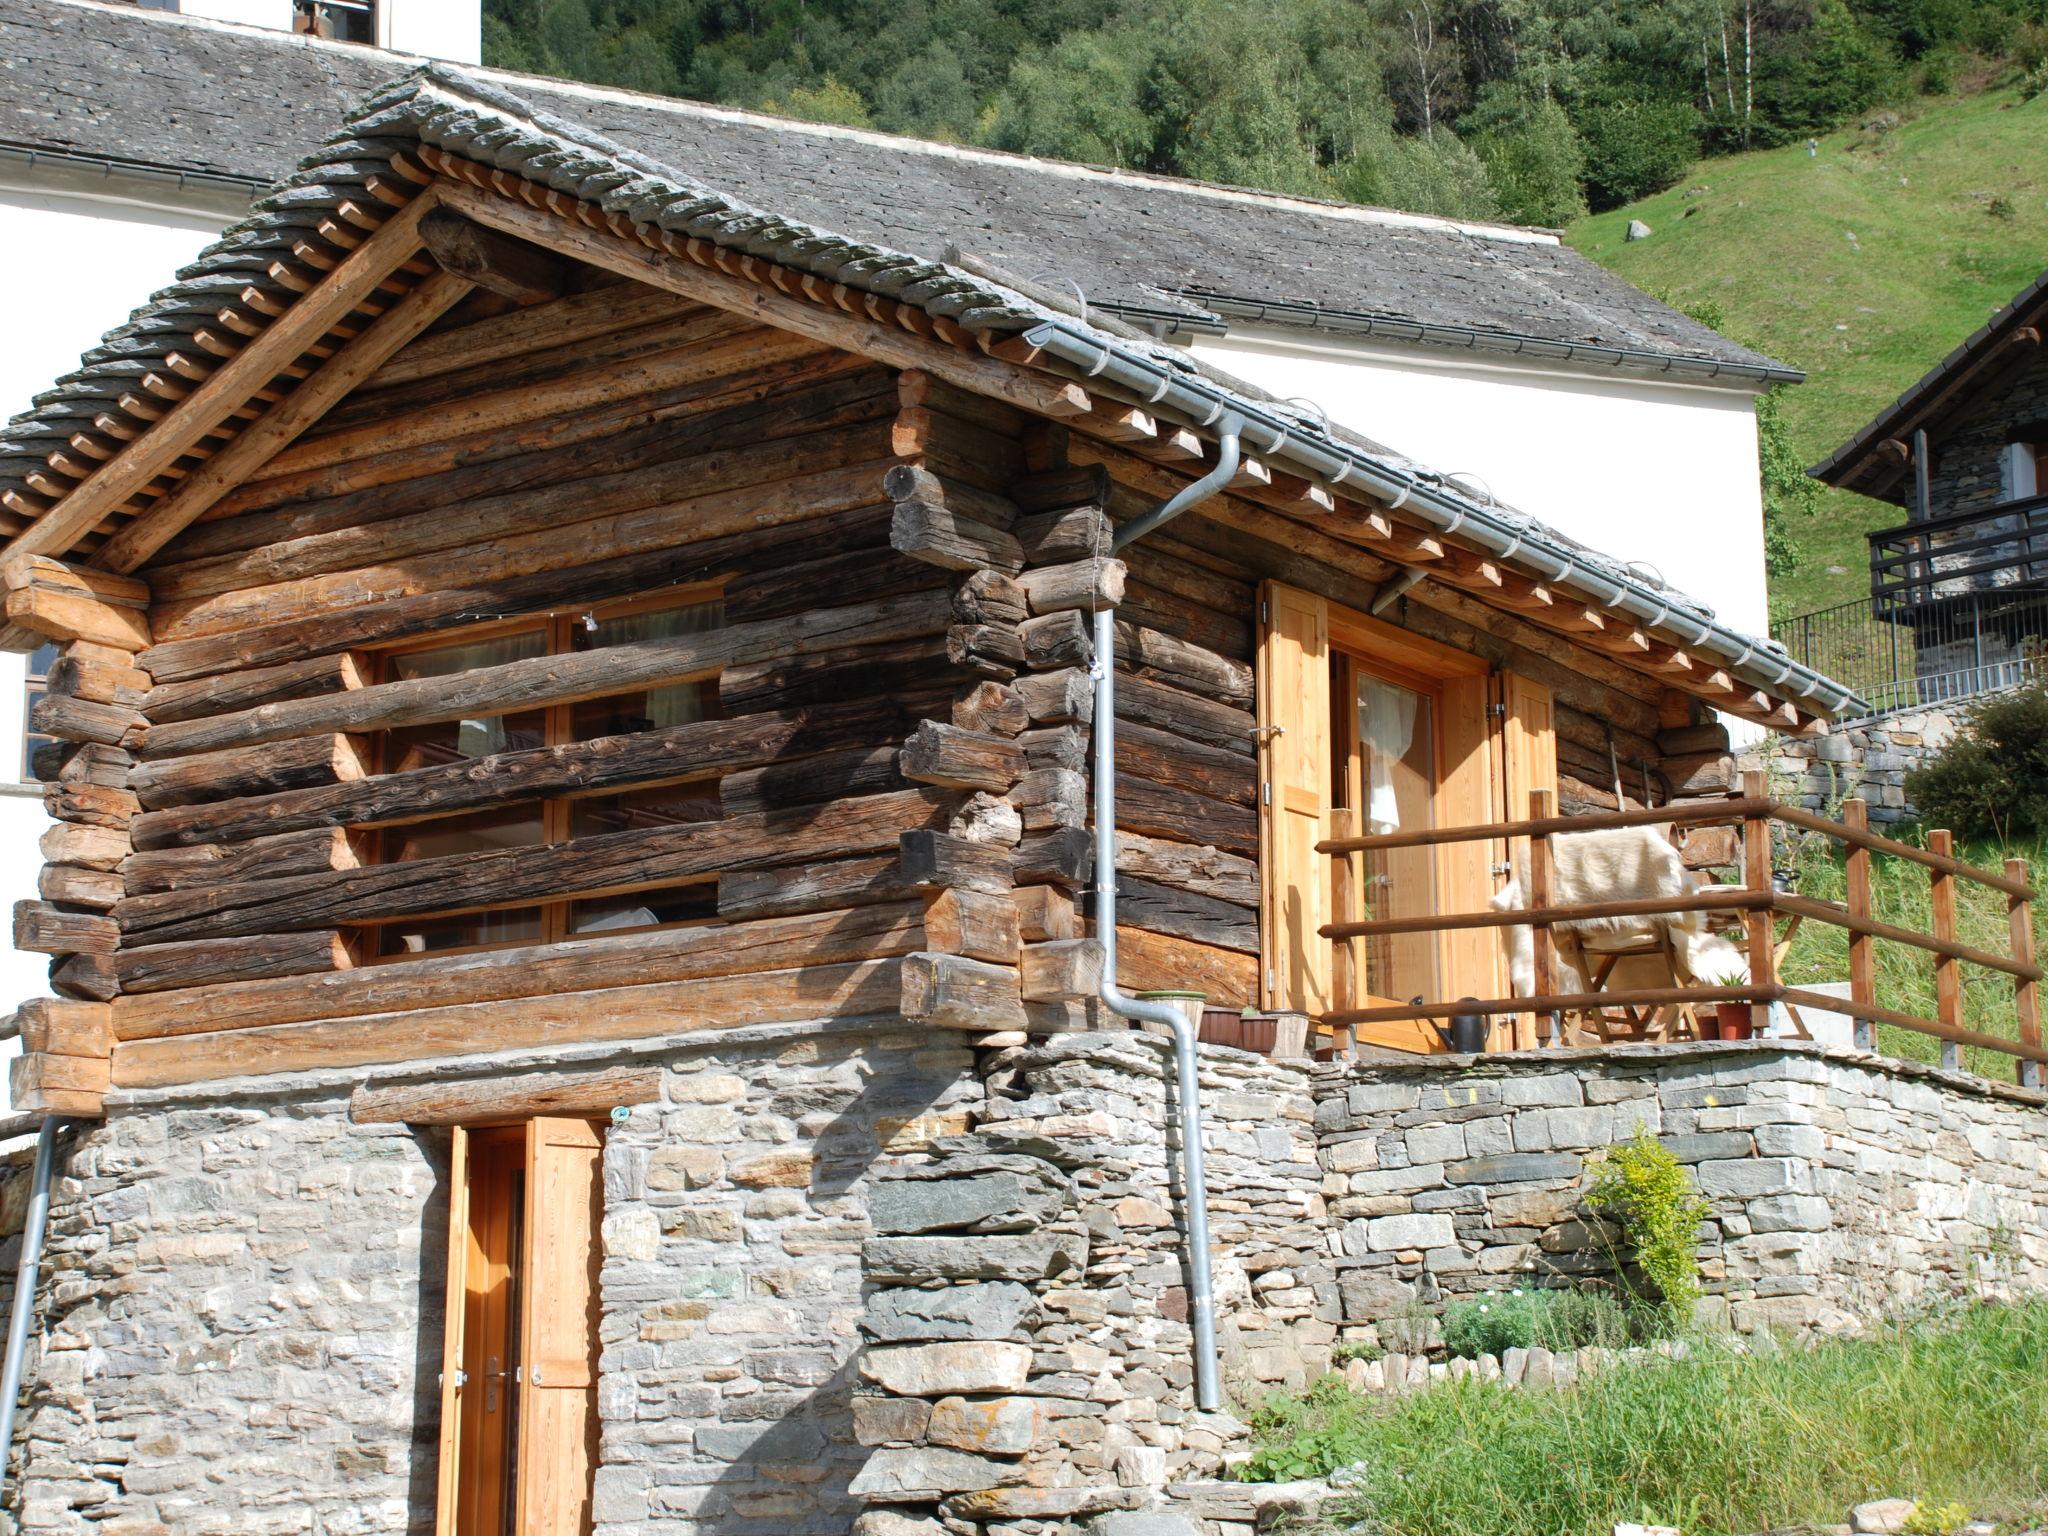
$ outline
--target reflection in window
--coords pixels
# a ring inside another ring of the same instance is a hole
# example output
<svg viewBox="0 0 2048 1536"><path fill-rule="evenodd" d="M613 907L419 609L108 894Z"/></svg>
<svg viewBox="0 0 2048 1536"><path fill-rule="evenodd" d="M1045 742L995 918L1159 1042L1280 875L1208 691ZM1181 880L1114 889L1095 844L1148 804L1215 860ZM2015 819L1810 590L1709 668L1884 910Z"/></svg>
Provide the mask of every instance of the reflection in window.
<svg viewBox="0 0 2048 1536"><path fill-rule="evenodd" d="M574 705L570 740L583 741L602 736L668 728L712 717L716 713L717 689L713 680L675 684ZM720 600L596 619L594 627L579 624L571 629L573 649L587 651L714 630L724 625L724 602Z"/></svg>

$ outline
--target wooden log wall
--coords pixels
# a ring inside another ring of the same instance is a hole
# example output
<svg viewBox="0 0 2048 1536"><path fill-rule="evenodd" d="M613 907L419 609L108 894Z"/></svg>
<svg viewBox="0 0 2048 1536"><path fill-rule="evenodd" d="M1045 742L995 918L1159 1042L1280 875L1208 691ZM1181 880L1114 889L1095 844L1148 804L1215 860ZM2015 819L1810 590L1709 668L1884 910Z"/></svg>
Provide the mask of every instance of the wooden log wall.
<svg viewBox="0 0 2048 1536"><path fill-rule="evenodd" d="M69 744L52 755L45 899L17 913L17 932L59 959L56 986L105 1010L99 1083L139 1087L813 1017L899 1012L996 1040L1073 1021L1062 987L1087 979L1071 894L1087 871L1071 793L1024 807L1032 716L1017 690L1025 624L1090 600L1082 589L1025 587L1012 484L1028 471L1021 413L622 282L499 314L470 308L420 339L158 554L126 593L66 593L67 568L43 573L51 598L89 598L38 724ZM377 651L679 588L718 593L724 622L701 631L404 680L386 678ZM379 758L382 731L573 704L692 679L714 680L711 718L398 770ZM372 961L378 924L657 889L700 883L718 916L700 924ZM376 858L379 834L517 804L687 782L715 784L713 818L389 863Z"/></svg>

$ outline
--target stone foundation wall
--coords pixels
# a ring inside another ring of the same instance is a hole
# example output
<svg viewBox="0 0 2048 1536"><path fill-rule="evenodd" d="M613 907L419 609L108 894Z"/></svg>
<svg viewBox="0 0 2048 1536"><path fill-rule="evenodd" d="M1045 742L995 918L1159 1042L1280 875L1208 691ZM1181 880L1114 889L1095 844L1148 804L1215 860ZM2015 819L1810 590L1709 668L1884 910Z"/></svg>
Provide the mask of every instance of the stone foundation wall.
<svg viewBox="0 0 2048 1536"><path fill-rule="evenodd" d="M1941 751L1952 740L1968 715L1968 705L1949 705L1906 711L1833 729L1828 734L1811 737L1773 737L1749 765L1772 773L1775 791L1793 803L1820 813L1833 813L1845 798L1859 795L1867 800L1872 824L1891 824L1915 819L1918 815L1904 788L1907 774Z"/></svg>
<svg viewBox="0 0 2048 1536"><path fill-rule="evenodd" d="M852 1388L862 1300L859 1252L869 1235L872 1182L941 1136L963 1132L976 1090L972 1052L953 1035L924 1029L803 1034L778 1042L684 1050L666 1059L662 1102L638 1106L606 1136L600 1374L601 1447L595 1487L595 1536L693 1536L697 1532L844 1535L859 1507L847 1490L865 1457L853 1434Z"/></svg>
<svg viewBox="0 0 2048 1536"><path fill-rule="evenodd" d="M974 1134L941 1142L934 1160L876 1188L876 1237L864 1258L874 1290L863 1326L871 1338L855 1418L875 1451L854 1487L875 1505L856 1528L861 1536L938 1536L942 1529L1039 1530L1038 1524L1150 1506L1170 1480L1209 1474L1245 1432L1236 1418L1195 1408L1171 1054L1161 1039L1124 1034L1077 1036L992 1056ZM1205 1047L1202 1072L1219 1343L1230 1399L1250 1403L1273 1385L1302 1386L1329 1367L1337 1320L1306 1069Z"/></svg>
<svg viewBox="0 0 2048 1536"><path fill-rule="evenodd" d="M434 1393L439 1362L446 1221L445 1142L398 1126L352 1126L343 1099L328 1097L236 1107L154 1109L76 1126L61 1145L29 1390L16 1450L27 1480L13 1528L25 1532L403 1532L433 1525Z"/></svg>
<svg viewBox="0 0 2048 1536"><path fill-rule="evenodd" d="M1701 1233L1704 1324L1738 1329L1838 1327L1876 1316L1933 1289L2048 1288L2048 1097L1960 1076L1776 1042L1770 1045L1625 1046L1590 1052L1356 1063L1321 1071L1317 1113L1347 1335L1417 1350L1416 1316L1461 1296L1605 1275L1612 1271L1613 1237L1581 1207L1592 1160L1642 1126L1688 1164L1715 1211Z"/></svg>

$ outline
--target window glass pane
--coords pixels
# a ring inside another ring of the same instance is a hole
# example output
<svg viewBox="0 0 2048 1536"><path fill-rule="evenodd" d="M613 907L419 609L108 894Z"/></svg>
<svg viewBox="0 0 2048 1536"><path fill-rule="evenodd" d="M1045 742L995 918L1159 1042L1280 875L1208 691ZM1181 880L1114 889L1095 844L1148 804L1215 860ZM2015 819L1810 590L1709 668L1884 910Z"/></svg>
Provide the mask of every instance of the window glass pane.
<svg viewBox="0 0 2048 1536"><path fill-rule="evenodd" d="M541 803L528 801L517 805L389 829L384 834L384 862L402 862L542 844L545 840Z"/></svg>
<svg viewBox="0 0 2048 1536"><path fill-rule="evenodd" d="M583 741L602 736L666 728L716 716L718 694L715 679L667 686L575 704L572 709L571 740ZM594 629L579 622L572 631L574 650L585 651L713 630L724 626L724 602L720 599L597 619Z"/></svg>
<svg viewBox="0 0 2048 1536"><path fill-rule="evenodd" d="M23 782L34 782L37 778L33 764L34 754L39 747L51 743L53 738L36 733L29 726L36 704L45 694L44 682L59 653L57 645L40 646L29 655L26 666L26 688L23 706L24 735L20 777Z"/></svg>
<svg viewBox="0 0 2048 1536"><path fill-rule="evenodd" d="M699 781L688 784L656 787L607 796L593 797L570 802L570 837L580 837L719 820L723 814L715 781Z"/></svg>
<svg viewBox="0 0 2048 1536"><path fill-rule="evenodd" d="M532 907L386 925L378 931L380 956L400 956L487 945L538 941L544 935L541 908Z"/></svg>
<svg viewBox="0 0 2048 1536"><path fill-rule="evenodd" d="M1363 822L1374 835L1432 827L1436 771L1433 700L1426 694L1361 673L1356 690ZM1435 911L1435 854L1431 848L1375 850L1365 855L1365 898L1371 917L1426 917ZM1404 1001L1417 996L1434 1001L1438 994L1437 939L1432 933L1380 937L1367 942L1367 986L1375 995Z"/></svg>
<svg viewBox="0 0 2048 1536"><path fill-rule="evenodd" d="M439 722L388 731L384 771L396 772L544 745L546 716L544 710L529 710L499 716ZM515 634L444 647L401 653L390 657L390 674L394 680L446 676L546 654L545 633L537 629Z"/></svg>
<svg viewBox="0 0 2048 1536"><path fill-rule="evenodd" d="M619 932L671 923L708 920L717 917L716 882L708 881L699 884L578 901L571 904L568 931L573 935Z"/></svg>

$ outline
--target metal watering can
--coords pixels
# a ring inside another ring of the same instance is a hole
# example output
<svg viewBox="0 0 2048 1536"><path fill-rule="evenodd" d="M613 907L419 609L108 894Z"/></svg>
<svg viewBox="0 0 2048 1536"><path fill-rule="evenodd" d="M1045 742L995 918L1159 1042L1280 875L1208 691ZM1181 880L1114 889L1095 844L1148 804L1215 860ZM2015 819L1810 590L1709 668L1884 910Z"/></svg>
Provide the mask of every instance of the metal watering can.
<svg viewBox="0 0 2048 1536"><path fill-rule="evenodd" d="M1436 1031L1448 1051L1457 1054L1479 1054L1486 1050L1491 1034L1491 1021L1488 1016L1476 1013L1460 1013L1452 1016L1447 1026L1435 1026ZM1458 1001L1472 1002L1477 1000L1468 996ZM1412 1001L1419 1005L1423 1000L1419 996Z"/></svg>

